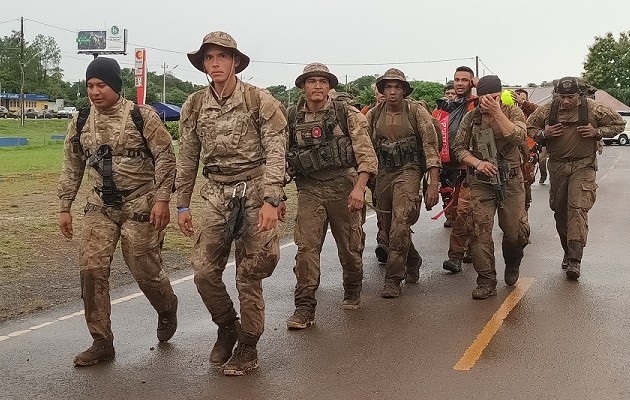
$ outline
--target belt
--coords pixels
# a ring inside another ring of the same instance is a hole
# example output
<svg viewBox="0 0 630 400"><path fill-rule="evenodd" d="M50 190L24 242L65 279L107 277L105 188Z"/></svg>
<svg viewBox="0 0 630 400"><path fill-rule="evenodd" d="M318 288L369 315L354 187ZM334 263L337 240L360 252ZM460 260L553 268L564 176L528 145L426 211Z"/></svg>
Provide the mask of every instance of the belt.
<svg viewBox="0 0 630 400"><path fill-rule="evenodd" d="M583 157L566 157L560 158L550 157L551 160L559 162L574 162L583 160L587 159L591 159L594 157L590 155L589 156Z"/></svg>
<svg viewBox="0 0 630 400"><path fill-rule="evenodd" d="M485 182L489 182L495 177L490 177L486 175L471 168L469 168L469 174L473 174L477 180L483 181ZM518 176L520 172L520 166L516 167L514 167L509 170L509 173L508 177L511 178Z"/></svg>
<svg viewBox="0 0 630 400"><path fill-rule="evenodd" d="M135 221L140 222L147 222L151 219L149 214L144 214L133 212L135 213L130 214L128 218ZM105 213L108 207L95 205L96 204L87 203L84 209L85 214L90 211L97 211Z"/></svg>
<svg viewBox="0 0 630 400"><path fill-rule="evenodd" d="M236 170L229 168L224 168L214 165L208 165L203 167L202 173L204 177L222 183L230 183L250 180L262 176L265 170L264 162L263 160L248 168Z"/></svg>

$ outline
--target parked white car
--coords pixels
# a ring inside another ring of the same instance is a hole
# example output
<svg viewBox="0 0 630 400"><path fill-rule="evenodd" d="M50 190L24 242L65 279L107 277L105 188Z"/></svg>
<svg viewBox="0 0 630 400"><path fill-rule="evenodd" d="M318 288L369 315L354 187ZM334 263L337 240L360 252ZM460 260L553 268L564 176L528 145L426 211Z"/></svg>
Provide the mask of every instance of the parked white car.
<svg viewBox="0 0 630 400"><path fill-rule="evenodd" d="M77 109L74 107L64 107L64 108L58 111L56 115L57 115L57 118L71 118L78 113Z"/></svg>

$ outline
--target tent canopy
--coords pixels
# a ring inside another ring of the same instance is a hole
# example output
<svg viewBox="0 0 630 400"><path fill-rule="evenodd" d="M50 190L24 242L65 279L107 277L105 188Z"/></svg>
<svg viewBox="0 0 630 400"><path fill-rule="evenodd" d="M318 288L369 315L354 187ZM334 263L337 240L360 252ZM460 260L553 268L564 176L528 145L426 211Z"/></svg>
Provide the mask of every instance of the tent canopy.
<svg viewBox="0 0 630 400"><path fill-rule="evenodd" d="M175 105L159 102L158 102L151 104L156 110L160 118L164 121L179 121L180 117L181 108Z"/></svg>

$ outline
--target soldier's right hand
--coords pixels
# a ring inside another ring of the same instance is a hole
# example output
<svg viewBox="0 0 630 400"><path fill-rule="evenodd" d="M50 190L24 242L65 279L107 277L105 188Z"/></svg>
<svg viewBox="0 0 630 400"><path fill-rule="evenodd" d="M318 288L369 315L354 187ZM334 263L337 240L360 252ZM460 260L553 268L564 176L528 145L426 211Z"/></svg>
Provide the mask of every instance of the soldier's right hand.
<svg viewBox="0 0 630 400"><path fill-rule="evenodd" d="M70 212L60 212L59 217L59 225L62 235L68 239L72 239L73 235L72 216Z"/></svg>
<svg viewBox="0 0 630 400"><path fill-rule="evenodd" d="M476 169L478 171L489 177L493 177L493 176L497 175L498 171L497 167L492 163L487 161L480 161Z"/></svg>
<svg viewBox="0 0 630 400"><path fill-rule="evenodd" d="M185 236L190 237L194 235L194 231L192 221L192 216L190 211L185 211L178 214L178 224L181 231Z"/></svg>
<svg viewBox="0 0 630 400"><path fill-rule="evenodd" d="M556 136L560 136L562 133L562 123L558 123L554 125L546 125L544 131L545 137Z"/></svg>

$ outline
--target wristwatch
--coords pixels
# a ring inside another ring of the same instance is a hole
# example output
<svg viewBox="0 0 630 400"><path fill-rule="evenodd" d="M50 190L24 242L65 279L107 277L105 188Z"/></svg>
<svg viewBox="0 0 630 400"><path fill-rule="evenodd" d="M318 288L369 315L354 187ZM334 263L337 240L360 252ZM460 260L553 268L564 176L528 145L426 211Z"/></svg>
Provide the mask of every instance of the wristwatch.
<svg viewBox="0 0 630 400"><path fill-rule="evenodd" d="M266 196L268 197L264 197L264 201L267 203L271 204L274 207L278 207L281 201L281 200L275 197Z"/></svg>

